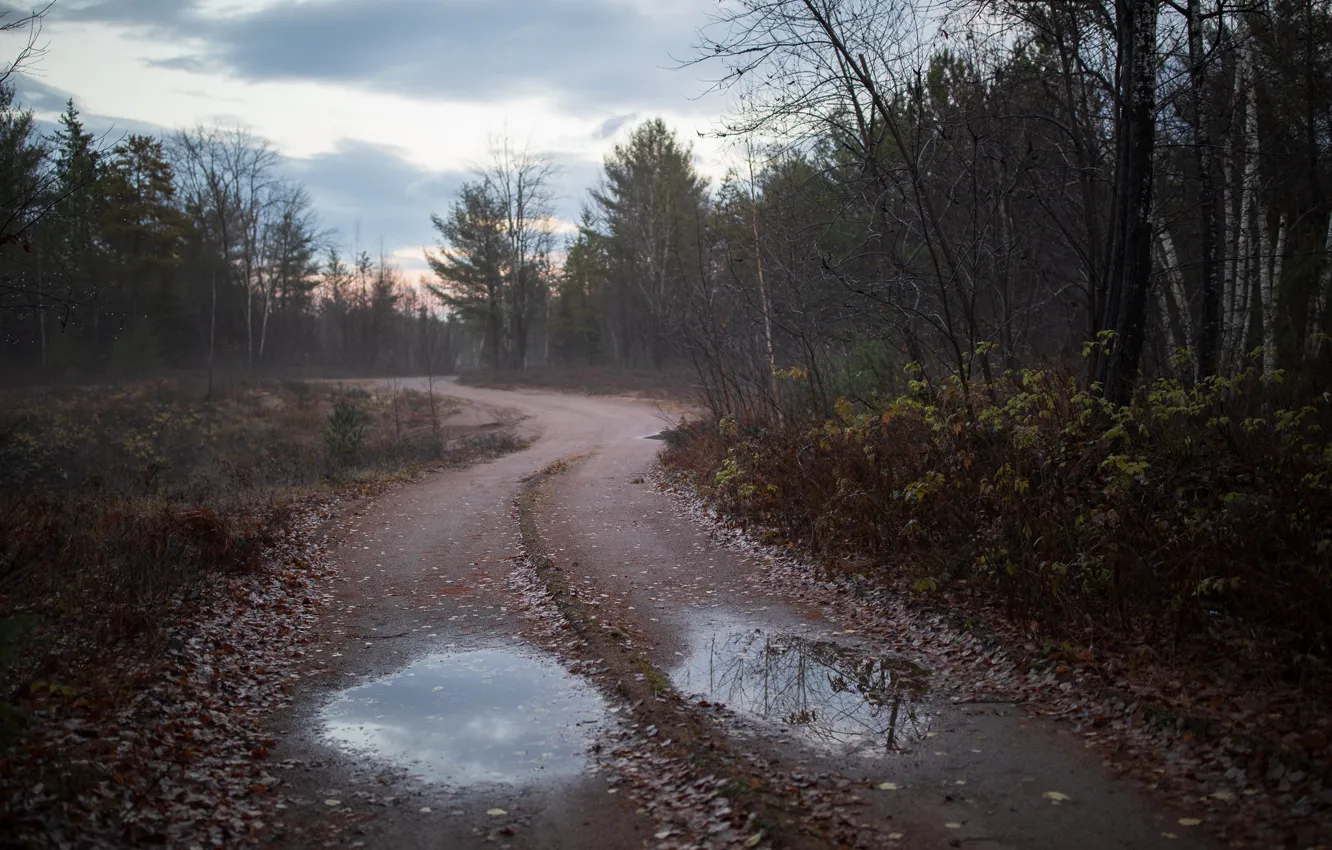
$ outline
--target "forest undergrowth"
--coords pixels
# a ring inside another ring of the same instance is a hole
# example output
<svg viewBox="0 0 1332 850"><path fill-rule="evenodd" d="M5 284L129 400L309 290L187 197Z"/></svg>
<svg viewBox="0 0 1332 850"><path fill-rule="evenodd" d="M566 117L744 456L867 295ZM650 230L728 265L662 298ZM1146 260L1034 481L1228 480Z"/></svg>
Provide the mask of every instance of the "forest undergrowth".
<svg viewBox="0 0 1332 850"><path fill-rule="evenodd" d="M363 494L428 467L511 450L515 441L508 433L452 434L444 421L459 403L448 397L381 385L289 382L240 382L205 399L201 388L167 380L36 394L7 394L0 417L0 661L4 700L12 713L38 686L72 692L91 686L109 653L150 653L164 611L185 608L216 579L260 571L269 552L288 536L290 520L304 500L339 493Z"/></svg>
<svg viewBox="0 0 1332 850"><path fill-rule="evenodd" d="M1134 724L1167 727L1173 737L1224 742L1239 780L1316 784L1315 797L1330 786L1326 698L1332 691L1327 623L1332 609L1332 401L1327 393L1293 404L1280 375L1252 369L1234 378L1212 378L1192 386L1161 379L1142 388L1127 406L1110 405L1072 375L1051 370L1015 372L990 386L913 380L907 394L852 404L841 400L831 418L787 414L780 422L745 426L728 417L694 422L673 433L662 461L704 495L723 519L748 528L768 542L805 552L832 570L858 573L957 615L960 624L998 622L1015 644L1064 673L1096 667L1112 656L1115 670L1137 668L1167 693L1156 707L1134 701Z"/></svg>

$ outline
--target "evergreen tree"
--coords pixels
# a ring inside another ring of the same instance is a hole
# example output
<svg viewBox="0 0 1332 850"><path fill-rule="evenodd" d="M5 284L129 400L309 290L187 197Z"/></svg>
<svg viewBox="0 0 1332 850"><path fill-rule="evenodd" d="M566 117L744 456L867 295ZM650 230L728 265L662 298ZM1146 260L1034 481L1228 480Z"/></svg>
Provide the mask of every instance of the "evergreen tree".
<svg viewBox="0 0 1332 850"><path fill-rule="evenodd" d="M114 149L104 180L106 203L100 212L99 237L105 251L107 286L100 304L109 315L124 317L115 347L117 366L141 371L185 355L189 342L178 273L186 222L176 204L174 173L160 140L132 134Z"/></svg>
<svg viewBox="0 0 1332 850"><path fill-rule="evenodd" d="M439 235L439 252L427 252L427 260L439 283L431 285L430 289L448 309L455 312L464 320L482 328L485 364L493 369L504 365L508 343L504 307L504 266L506 252L505 213L503 206L484 181L464 184L446 219L432 214L431 223Z"/></svg>
<svg viewBox="0 0 1332 850"><path fill-rule="evenodd" d="M595 232L591 211L584 209L578 232L567 244L565 260L556 283L555 301L551 314L549 331L554 355L560 362L598 364L606 357L602 347L602 319L600 307L604 292L607 263L604 240Z"/></svg>
<svg viewBox="0 0 1332 850"><path fill-rule="evenodd" d="M698 277L698 259L707 204L707 185L693 166L692 153L658 117L637 126L626 143L619 146L606 158L603 185L592 193L606 246L608 266L608 311L617 358L622 365L662 367L678 339L682 303L692 278Z"/></svg>

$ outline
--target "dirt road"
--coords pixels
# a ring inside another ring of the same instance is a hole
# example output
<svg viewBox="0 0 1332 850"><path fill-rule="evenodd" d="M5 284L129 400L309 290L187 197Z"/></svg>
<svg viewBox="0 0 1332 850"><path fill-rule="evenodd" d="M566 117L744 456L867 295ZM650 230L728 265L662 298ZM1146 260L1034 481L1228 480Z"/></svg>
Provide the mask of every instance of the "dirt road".
<svg viewBox="0 0 1332 850"><path fill-rule="evenodd" d="M656 483L649 472L667 417L650 404L630 400L477 389L450 384L443 389L517 425L530 448L474 467L439 474L389 493L347 520L334 555L340 574L294 710L278 720L286 786L276 843L307 846L585 848L708 846L835 847L1136 848L1209 846L1186 815L1112 779L1067 728L1027 717L1020 707L990 700L957 700L959 671L933 669L938 656L905 625L874 619L845 594L720 540Z"/></svg>

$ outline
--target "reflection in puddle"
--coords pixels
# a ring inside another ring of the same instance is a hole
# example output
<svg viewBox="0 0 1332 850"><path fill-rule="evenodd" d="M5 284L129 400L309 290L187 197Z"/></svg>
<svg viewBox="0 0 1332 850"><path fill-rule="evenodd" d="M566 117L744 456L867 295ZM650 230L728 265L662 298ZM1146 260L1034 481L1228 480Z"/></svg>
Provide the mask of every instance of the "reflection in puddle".
<svg viewBox="0 0 1332 850"><path fill-rule="evenodd" d="M924 693L925 674L920 668L902 659L878 656L831 642L747 628L719 632L696 649L674 677L681 690L701 694L732 709L783 724L813 742L846 750L870 752L896 749L924 734L928 719L916 702Z"/></svg>
<svg viewBox="0 0 1332 850"><path fill-rule="evenodd" d="M422 779L453 784L485 782L518 782L539 777L577 774L583 767L596 723L604 717L605 707L598 693L554 663L538 661L499 649L434 655L420 660L395 675L347 690L323 711L324 734L343 746L401 765Z"/></svg>

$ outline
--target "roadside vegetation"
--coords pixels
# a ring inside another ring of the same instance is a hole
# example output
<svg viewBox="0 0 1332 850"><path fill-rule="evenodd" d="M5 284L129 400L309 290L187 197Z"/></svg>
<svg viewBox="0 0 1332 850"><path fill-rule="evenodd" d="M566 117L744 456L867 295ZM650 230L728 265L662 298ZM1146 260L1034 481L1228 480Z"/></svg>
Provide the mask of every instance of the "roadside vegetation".
<svg viewBox="0 0 1332 850"><path fill-rule="evenodd" d="M1114 729L1104 756L1156 783L1168 772L1187 789L1232 784L1250 795L1271 794L1261 819L1307 838L1327 814L1319 794L1332 782L1327 705L1332 696L1332 652L1326 628L1332 611L1332 408L1327 396L1289 391L1281 373L1250 368L1231 378L1213 378L1191 385L1165 378L1143 384L1126 405L1111 404L1070 372L1035 370L1011 372L991 384L912 380L905 391L839 401L829 415L795 407L783 417L756 423L725 415L694 421L672 433L663 458L667 470L703 496L723 521L810 559L827 571L908 601L911 608L944 613L957 627L997 643L1033 681L1047 675L1071 690L1065 711L1085 731ZM781 387L798 392L805 380L797 370Z"/></svg>
<svg viewBox="0 0 1332 850"><path fill-rule="evenodd" d="M916 380L906 394L840 402L829 419L805 414L762 426L741 426L732 418L686 426L672 437L665 463L688 474L724 515L757 528L769 541L797 546L843 568L902 583L918 594L951 593L994 607L1032 633L1091 647L1123 639L1159 662L1210 662L1219 642L1228 647L1229 661L1257 678L1327 690L1332 650L1325 628L1332 612L1332 407L1325 398L1291 406L1273 376L1249 370L1233 378L1215 378L1191 387L1165 378L1143 387L1128 405L1118 406L1083 388L1075 376L1055 371L1017 371L990 386L965 386L954 378L933 387Z"/></svg>
<svg viewBox="0 0 1332 850"><path fill-rule="evenodd" d="M384 383L370 385L255 381L227 386L205 402L201 387L161 381L65 390L48 394L6 394L0 419L0 640L24 643L19 682L78 682L130 647L150 650L164 611L186 604L215 578L259 571L272 549L290 533L289 521L308 499L344 493L360 495L434 465L457 462L514 448L514 438L502 432L464 433L451 431L445 421L458 404L454 399Z"/></svg>

